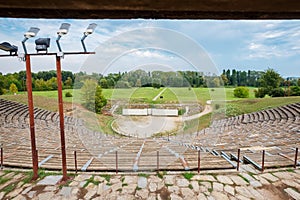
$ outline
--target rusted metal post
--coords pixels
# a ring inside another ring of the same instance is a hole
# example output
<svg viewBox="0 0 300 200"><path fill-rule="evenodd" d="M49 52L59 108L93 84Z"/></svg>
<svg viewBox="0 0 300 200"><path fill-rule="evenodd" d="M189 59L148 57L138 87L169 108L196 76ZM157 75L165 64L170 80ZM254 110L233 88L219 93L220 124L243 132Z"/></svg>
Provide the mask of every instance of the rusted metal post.
<svg viewBox="0 0 300 200"><path fill-rule="evenodd" d="M238 153L237 164L237 171L239 171L240 159L240 149L238 149Z"/></svg>
<svg viewBox="0 0 300 200"><path fill-rule="evenodd" d="M74 151L74 155L75 167L75 172L77 175L77 155L76 151Z"/></svg>
<svg viewBox="0 0 300 200"><path fill-rule="evenodd" d="M32 180L34 180L38 179L38 160L36 152L36 146L35 133L34 114L33 100L32 89L32 81L31 70L30 55L26 54L25 56L26 62L26 79L27 89L28 103L30 127L31 145L32 156L33 174Z"/></svg>
<svg viewBox="0 0 300 200"><path fill-rule="evenodd" d="M200 150L198 150L198 175L200 172Z"/></svg>
<svg viewBox="0 0 300 200"><path fill-rule="evenodd" d="M118 151L116 151L116 174L118 174Z"/></svg>
<svg viewBox="0 0 300 200"><path fill-rule="evenodd" d="M62 162L62 170L63 174L62 181L64 181L68 179L67 174L66 152L65 145L65 141L64 122L63 104L62 91L62 84L61 65L61 57L56 55L56 60L57 78L57 83L58 89L57 87L58 93L58 98L60 123L60 130L61 144Z"/></svg>
<svg viewBox="0 0 300 200"><path fill-rule="evenodd" d="M159 151L157 151L157 171L159 171Z"/></svg>
<svg viewBox="0 0 300 200"><path fill-rule="evenodd" d="M3 168L3 147L1 147L1 171Z"/></svg>
<svg viewBox="0 0 300 200"><path fill-rule="evenodd" d="M262 155L262 172L264 172L264 166L265 154L265 150L263 150Z"/></svg>
<svg viewBox="0 0 300 200"><path fill-rule="evenodd" d="M297 165L298 149L299 148L296 148L295 156L294 167L295 169Z"/></svg>

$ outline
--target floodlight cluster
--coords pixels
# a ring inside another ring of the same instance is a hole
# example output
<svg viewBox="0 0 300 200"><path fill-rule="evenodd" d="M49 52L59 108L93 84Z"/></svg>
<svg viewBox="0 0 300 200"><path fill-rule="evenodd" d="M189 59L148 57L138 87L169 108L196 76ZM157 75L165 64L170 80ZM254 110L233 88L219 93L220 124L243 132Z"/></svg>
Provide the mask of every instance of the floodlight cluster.
<svg viewBox="0 0 300 200"><path fill-rule="evenodd" d="M48 53L48 49L50 46L50 38L37 38L39 39L35 40L36 48L37 53ZM57 37L56 41L59 53L63 53L62 49L60 45L59 41L62 36L67 34L71 25L72 24L66 23L62 23L58 31L57 32L58 37ZM31 27L24 35L24 40L23 38L22 44L25 56L27 53L28 55L25 43L29 38L37 37L36 36L40 30L39 28L35 27ZM4 51L11 53L8 55L13 56L17 56L18 54L18 47L7 42L4 42L0 43L0 49ZM92 23L91 23L84 32L81 41L83 48L84 52L87 52L86 47L84 43L84 39L89 35L93 33L97 25L98 24Z"/></svg>

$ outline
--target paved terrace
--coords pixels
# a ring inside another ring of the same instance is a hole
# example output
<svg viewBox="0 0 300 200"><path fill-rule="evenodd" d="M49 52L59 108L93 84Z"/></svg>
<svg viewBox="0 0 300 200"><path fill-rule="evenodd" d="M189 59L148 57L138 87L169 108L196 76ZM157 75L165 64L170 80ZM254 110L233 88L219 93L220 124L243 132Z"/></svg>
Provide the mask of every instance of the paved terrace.
<svg viewBox="0 0 300 200"><path fill-rule="evenodd" d="M221 172L193 174L185 173L174 174L163 172L148 174L100 174L94 173L92 174L86 173L75 175L70 175L71 179L66 183L57 183L62 176L51 172L43 172L44 176L40 179L34 182L28 181L29 176L29 172L9 170L0 171L0 199L14 199L18 200L35 199L37 200L60 199L87 199L85 200L94 199L128 200L135 199L160 199L164 200L168 199L177 200L183 199L196 200L248 200L253 199L262 200L266 199L279 200L300 199L300 169L285 169L283 170L274 170L263 173L255 172L251 173L245 172L237 173L233 171L225 173Z"/></svg>

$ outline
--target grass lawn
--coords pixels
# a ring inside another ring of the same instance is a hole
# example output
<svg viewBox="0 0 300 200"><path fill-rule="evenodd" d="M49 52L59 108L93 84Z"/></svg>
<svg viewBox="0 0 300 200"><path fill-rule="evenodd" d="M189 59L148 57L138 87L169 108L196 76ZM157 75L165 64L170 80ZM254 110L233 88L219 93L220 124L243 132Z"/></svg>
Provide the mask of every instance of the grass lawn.
<svg viewBox="0 0 300 200"><path fill-rule="evenodd" d="M234 101L227 102L227 116L233 116L246 113L249 113L261 110L272 108L289 104L293 103L297 103L300 102L300 96L296 96L298 97L288 97L268 98L254 99L250 99ZM233 107L236 111L236 113L231 113L233 114L228 113Z"/></svg>
<svg viewBox="0 0 300 200"><path fill-rule="evenodd" d="M58 100L54 98L45 97L45 96L34 95L33 98L34 106L37 107L51 111L56 112L58 111ZM18 102L25 104L28 104L27 94L26 94L22 93L24 94L12 95L4 95L0 96L0 98ZM71 107L73 103L65 101L64 104L64 109L67 109Z"/></svg>
<svg viewBox="0 0 300 200"><path fill-rule="evenodd" d="M250 97L246 99L237 98L233 96L233 92L234 88L168 88L160 95L164 98L159 98L155 101L151 100L165 88L155 89L151 87L145 88L114 89L103 89L103 94L107 99L118 100L130 100L131 103L151 103L155 104L164 103L173 103L198 102L204 105L206 101L211 99L216 100L222 100L226 99L226 115L231 116L253 112L264 109L280 106L291 103L300 102L300 97L276 98L268 98L258 99L254 97L254 92L255 88L249 88L250 92ZM52 111L57 111L57 91L33 91L34 99L34 105ZM63 90L63 97L65 105L69 107L72 103L82 103L80 95L80 90L66 89L68 90ZM2 95L1 98L12 100L27 104L27 94L23 92L16 95ZM65 92L71 92L74 97L65 97ZM217 102L213 104L224 104L224 102ZM221 110L217 112L225 112L225 110Z"/></svg>

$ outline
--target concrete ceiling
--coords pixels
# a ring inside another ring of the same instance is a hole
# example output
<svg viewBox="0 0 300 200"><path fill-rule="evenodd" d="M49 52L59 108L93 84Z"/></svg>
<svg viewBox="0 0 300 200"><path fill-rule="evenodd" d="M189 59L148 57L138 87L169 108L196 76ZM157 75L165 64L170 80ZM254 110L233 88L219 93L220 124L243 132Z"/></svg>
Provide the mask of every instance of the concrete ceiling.
<svg viewBox="0 0 300 200"><path fill-rule="evenodd" d="M300 0L125 0L54 0L0 0L0 17L29 18L63 18L86 19L127 19L136 18L169 19L300 19Z"/></svg>

